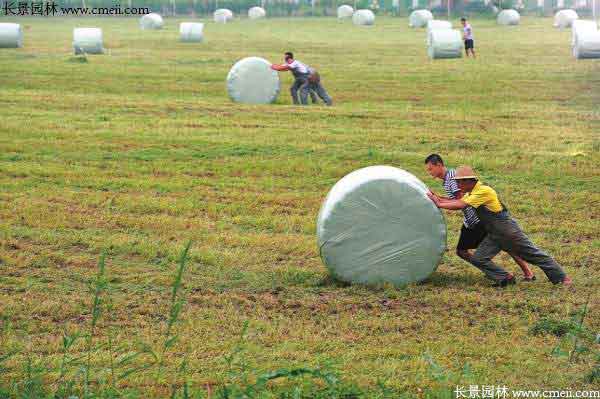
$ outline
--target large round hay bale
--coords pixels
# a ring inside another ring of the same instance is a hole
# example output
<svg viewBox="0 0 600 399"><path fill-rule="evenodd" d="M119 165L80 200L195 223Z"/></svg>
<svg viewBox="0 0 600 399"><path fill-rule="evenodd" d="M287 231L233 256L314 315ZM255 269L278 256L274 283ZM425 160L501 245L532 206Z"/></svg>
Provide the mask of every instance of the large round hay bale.
<svg viewBox="0 0 600 399"><path fill-rule="evenodd" d="M23 46L23 33L20 24L12 23L0 23L0 48L19 48Z"/></svg>
<svg viewBox="0 0 600 399"><path fill-rule="evenodd" d="M354 24L357 25L361 25L368 26L373 25L375 21L375 17L374 13L370 10L366 9L362 9L354 12L352 18Z"/></svg>
<svg viewBox="0 0 600 399"><path fill-rule="evenodd" d="M104 52L103 45L103 39L102 30L99 28L74 28L73 33L73 46L75 54L101 54Z"/></svg>
<svg viewBox="0 0 600 399"><path fill-rule="evenodd" d="M433 20L433 15L429 10L422 9L416 10L411 13L409 17L409 27L416 28L421 28L427 26L428 21Z"/></svg>
<svg viewBox="0 0 600 399"><path fill-rule="evenodd" d="M233 13L231 10L227 9L218 9L214 12L213 17L215 22L220 23L226 23L232 20L233 20Z"/></svg>
<svg viewBox="0 0 600 399"><path fill-rule="evenodd" d="M570 9L564 9L566 10L561 10L556 13L554 19L554 27L562 28L566 28L571 27L572 23L579 18L577 14L574 10Z"/></svg>
<svg viewBox="0 0 600 399"><path fill-rule="evenodd" d="M354 11L353 7L344 4L337 8L337 18L340 19L347 19L352 17L354 12Z"/></svg>
<svg viewBox="0 0 600 399"><path fill-rule="evenodd" d="M256 19L265 18L266 16L266 10L261 7L255 6L257 7L253 7L248 10L248 17L251 19Z"/></svg>
<svg viewBox="0 0 600 399"><path fill-rule="evenodd" d="M450 21L440 20L429 20L427 23L427 32L426 37L427 45L431 44L430 43L429 41L430 39L430 31L434 30L435 29L452 29L452 25Z"/></svg>
<svg viewBox="0 0 600 399"><path fill-rule="evenodd" d="M148 30L152 30L163 29L164 23L162 16L156 13L150 13L145 15L140 18L140 25L141 29Z"/></svg>
<svg viewBox="0 0 600 399"><path fill-rule="evenodd" d="M181 22L180 25L180 42L186 42L191 43L193 42L198 43L203 41L203 31L204 25L203 23L189 22Z"/></svg>
<svg viewBox="0 0 600 399"><path fill-rule="evenodd" d="M588 31L580 34L576 37L576 42L573 51L574 56L578 59L596 59L600 58L600 31L592 32Z"/></svg>
<svg viewBox="0 0 600 399"><path fill-rule="evenodd" d="M227 87L228 93L231 99L236 102L254 104L266 104L274 102L278 97L280 90L280 80L277 72L271 69L271 63L264 59L259 57L247 57L237 62L231 69L227 77Z"/></svg>
<svg viewBox="0 0 600 399"><path fill-rule="evenodd" d="M450 29L436 29L428 32L428 54L431 59L462 58L463 42L461 34L458 30Z"/></svg>
<svg viewBox="0 0 600 399"><path fill-rule="evenodd" d="M369 284L388 283L399 285L421 281L431 274L437 267L446 246L446 225L442 214L427 196L427 187L415 176L403 170L387 166L372 166L352 172L337 182L329 192L321 208L317 222L317 233L320 256L332 275L342 281Z"/></svg>
<svg viewBox="0 0 600 399"><path fill-rule="evenodd" d="M520 15L516 10L512 9L505 9L500 12L497 17L497 24L502 25L518 25L520 21Z"/></svg>
<svg viewBox="0 0 600 399"><path fill-rule="evenodd" d="M571 26L572 32L572 41L571 43L573 47L576 45L577 40L577 36L582 34L586 32L595 32L599 29L596 21L590 20L582 20L578 19L573 21Z"/></svg>

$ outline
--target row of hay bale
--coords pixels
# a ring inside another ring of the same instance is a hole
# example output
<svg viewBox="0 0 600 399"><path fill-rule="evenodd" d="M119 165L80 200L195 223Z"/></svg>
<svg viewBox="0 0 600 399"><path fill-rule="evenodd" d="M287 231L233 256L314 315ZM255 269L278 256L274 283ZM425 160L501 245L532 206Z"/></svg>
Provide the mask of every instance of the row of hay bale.
<svg viewBox="0 0 600 399"><path fill-rule="evenodd" d="M355 10L350 6L345 4L338 7L337 12L337 16L339 20L352 18L353 23L356 25L360 25L367 26L374 25L375 19L375 14L371 10L365 9Z"/></svg>
<svg viewBox="0 0 600 399"><path fill-rule="evenodd" d="M575 10L569 9L557 11L554 18L554 26L562 29L571 28L572 33L571 44L573 56L578 59L591 59L600 58L600 32L596 21L592 20L581 20Z"/></svg>
<svg viewBox="0 0 600 399"><path fill-rule="evenodd" d="M140 27L143 29L163 29L164 23L162 16L156 13L150 13L143 16L140 20ZM232 10L222 8L215 11L214 10L213 17L214 22L219 23L226 23L232 21L234 17ZM266 17L266 11L260 7L253 7L248 10L248 17L251 19L258 19Z"/></svg>
<svg viewBox="0 0 600 399"><path fill-rule="evenodd" d="M462 37L459 31L453 28L451 22L443 20L435 20L432 13L428 10L422 9L413 11L409 17L409 26L413 28L427 28L426 32L427 54L432 59L439 59L458 58L462 57L462 52L463 44Z"/></svg>

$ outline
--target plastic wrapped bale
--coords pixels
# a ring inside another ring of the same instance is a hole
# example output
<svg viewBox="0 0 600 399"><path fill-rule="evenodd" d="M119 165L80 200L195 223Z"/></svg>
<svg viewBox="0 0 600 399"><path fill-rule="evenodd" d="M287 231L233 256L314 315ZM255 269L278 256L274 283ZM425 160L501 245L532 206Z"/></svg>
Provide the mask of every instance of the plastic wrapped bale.
<svg viewBox="0 0 600 399"><path fill-rule="evenodd" d="M428 36L428 54L431 59L462 58L463 42L461 34L458 30L450 29L438 29L429 31Z"/></svg>
<svg viewBox="0 0 600 399"><path fill-rule="evenodd" d="M372 166L355 171L345 176L333 186L322 205L317 222L318 245L321 258L333 276L342 281L369 284L388 283L399 285L425 280L437 267L446 246L446 225L442 214L427 196L427 187L415 176L403 170L387 166Z"/></svg>
<svg viewBox="0 0 600 399"><path fill-rule="evenodd" d="M520 15L516 10L512 9L505 9L500 12L497 17L497 24L502 25L518 25L520 21Z"/></svg>
<svg viewBox="0 0 600 399"><path fill-rule="evenodd" d="M140 18L140 25L141 29L148 30L153 30L162 29L164 25L163 19L160 14L154 13L150 13L145 15Z"/></svg>
<svg viewBox="0 0 600 399"><path fill-rule="evenodd" d="M258 19L266 17L266 11L261 7L253 7L248 10L248 17L251 19Z"/></svg>
<svg viewBox="0 0 600 399"><path fill-rule="evenodd" d="M215 22L220 23L226 23L232 20L233 20L233 13L231 10L227 9L218 9L214 12L213 17Z"/></svg>
<svg viewBox="0 0 600 399"><path fill-rule="evenodd" d="M340 19L347 19L352 17L354 12L354 8L348 5L341 5L337 10L337 18Z"/></svg>
<svg viewBox="0 0 600 399"><path fill-rule="evenodd" d="M20 24L12 23L0 23L0 48L19 48L23 46L23 33Z"/></svg>
<svg viewBox="0 0 600 399"><path fill-rule="evenodd" d="M584 32L578 35L576 39L576 44L573 51L574 55L577 59L596 59L600 58L600 31L594 32Z"/></svg>
<svg viewBox="0 0 600 399"><path fill-rule="evenodd" d="M561 10L556 13L554 19L554 27L562 28L566 28L571 27L573 21L578 20L578 15L574 10L570 9L564 9L566 10Z"/></svg>
<svg viewBox="0 0 600 399"><path fill-rule="evenodd" d="M577 36L582 34L586 32L595 32L599 29L596 21L590 20L578 20L573 21L571 28L572 30L572 41L571 45L575 48L577 41Z"/></svg>
<svg viewBox="0 0 600 399"><path fill-rule="evenodd" d="M82 54L101 54L104 52L103 45L103 39L102 30L99 28L75 28L73 31L73 46L75 55Z"/></svg>
<svg viewBox="0 0 600 399"><path fill-rule="evenodd" d="M430 31L436 29L452 29L452 25L451 22L443 20L429 20L427 23L427 36L426 34L427 45L430 45L430 41L429 43L430 37Z"/></svg>
<svg viewBox="0 0 600 399"><path fill-rule="evenodd" d="M194 42L198 43L203 41L203 31L204 25L203 23L187 22L182 22L180 25L180 42Z"/></svg>
<svg viewBox="0 0 600 399"><path fill-rule="evenodd" d="M374 13L370 10L365 9L361 9L354 12L352 16L353 23L356 25L361 25L368 26L373 25L375 21L375 17Z"/></svg>
<svg viewBox="0 0 600 399"><path fill-rule="evenodd" d="M264 59L259 57L247 57L237 62L231 69L227 77L227 88L230 98L235 102L254 104L266 104L274 102L278 97L280 90L280 80L277 72L271 69L271 63Z"/></svg>
<svg viewBox="0 0 600 399"><path fill-rule="evenodd" d="M416 28L421 28L427 26L428 21L433 20L433 15L429 10L422 9L416 10L411 13L409 17L409 27Z"/></svg>

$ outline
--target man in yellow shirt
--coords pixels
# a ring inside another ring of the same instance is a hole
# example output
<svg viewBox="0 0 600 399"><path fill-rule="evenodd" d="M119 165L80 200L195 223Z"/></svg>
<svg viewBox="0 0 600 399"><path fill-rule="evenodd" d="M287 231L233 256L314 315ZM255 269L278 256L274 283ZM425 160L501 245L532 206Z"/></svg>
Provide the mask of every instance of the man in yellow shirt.
<svg viewBox="0 0 600 399"><path fill-rule="evenodd" d="M451 210L461 210L467 207L472 207L483 224L488 234L480 244L473 255L471 263L484 272L487 277L495 281L497 286L503 287L515 283L515 277L493 262L492 258L501 251L505 251L523 258L524 260L541 268L552 283L557 284L571 284L571 280L565 273L561 266L551 257L536 247L525 234L499 199L494 189L481 183L471 168L467 166L462 166L456 169L455 178L461 191L466 194L460 199L443 199L432 193L427 194L431 200L440 208Z"/></svg>

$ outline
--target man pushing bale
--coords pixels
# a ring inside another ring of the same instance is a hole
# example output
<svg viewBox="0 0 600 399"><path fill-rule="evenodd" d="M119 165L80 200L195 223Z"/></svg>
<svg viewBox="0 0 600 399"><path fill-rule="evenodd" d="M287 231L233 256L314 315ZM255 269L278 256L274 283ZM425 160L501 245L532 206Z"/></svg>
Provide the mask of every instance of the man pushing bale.
<svg viewBox="0 0 600 399"><path fill-rule="evenodd" d="M327 92L321 84L320 76L318 72L312 68L295 59L293 53L287 51L284 55L284 64L271 64L271 69L278 71L291 71L295 79L290 89L291 96L294 104L308 105L308 95L310 94L314 102L316 102L313 92L317 94L328 106L332 105L332 101Z"/></svg>

